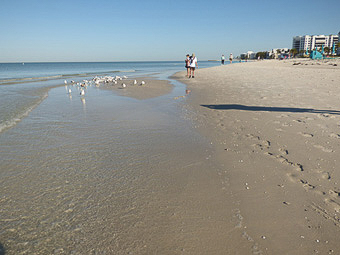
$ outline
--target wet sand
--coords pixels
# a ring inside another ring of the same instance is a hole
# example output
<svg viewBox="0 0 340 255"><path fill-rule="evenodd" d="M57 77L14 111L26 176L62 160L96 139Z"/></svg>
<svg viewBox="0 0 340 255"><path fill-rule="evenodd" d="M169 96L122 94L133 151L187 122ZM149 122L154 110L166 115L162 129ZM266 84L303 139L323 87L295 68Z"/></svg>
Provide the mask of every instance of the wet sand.
<svg viewBox="0 0 340 255"><path fill-rule="evenodd" d="M48 97L25 118L14 127L0 134L0 245L6 255L17 254L214 254L235 253L235 248L228 245L238 242L238 235L233 235L233 231L239 231L239 219L237 207L229 200L228 179L221 166L214 158L212 145L194 129L191 112L181 107L186 104L182 97L177 100L173 98L185 95L185 87L178 83L174 88L165 83L172 93L144 100L119 95L114 91L92 87L87 88L84 96L80 96L76 86L72 87L72 93L68 93L64 86L51 89L48 93ZM150 80L142 89L152 85ZM118 93L128 91L117 88Z"/></svg>
<svg viewBox="0 0 340 255"><path fill-rule="evenodd" d="M125 79L120 81L116 84L110 83L101 85L100 87L108 90L112 90L119 95L133 98L141 100L153 98L168 94L172 91L173 85L168 81L153 79L149 77L139 77L135 79ZM126 87L122 88L122 84L126 84ZM133 84L135 80L138 84ZM141 83L144 82L144 84Z"/></svg>
<svg viewBox="0 0 340 255"><path fill-rule="evenodd" d="M340 170L338 163L340 156L340 85L340 60L311 61L307 60L273 61L246 63L239 63L231 65L197 70L194 79L185 78L185 72L176 73L173 78L185 83L192 92L187 100L187 110L193 113L192 117L201 133L210 140L216 150L215 155L224 166L220 176L222 184L224 176L229 178L230 199L234 205L234 218L238 219L240 230L232 232L238 239L247 241L242 243L228 243L228 247L233 247L237 252L224 254L340 254L339 234L340 230ZM221 255L224 249L220 246Z"/></svg>

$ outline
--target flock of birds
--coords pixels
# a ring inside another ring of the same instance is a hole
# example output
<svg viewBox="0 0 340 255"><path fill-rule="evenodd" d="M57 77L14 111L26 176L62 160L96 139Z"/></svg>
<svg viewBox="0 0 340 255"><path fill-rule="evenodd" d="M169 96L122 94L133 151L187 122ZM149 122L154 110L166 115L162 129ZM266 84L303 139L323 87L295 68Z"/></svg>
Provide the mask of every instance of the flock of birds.
<svg viewBox="0 0 340 255"><path fill-rule="evenodd" d="M80 93L81 96L85 96L85 91L88 86L92 86L93 83L96 87L98 87L102 84L106 84L117 85L120 81L121 85L120 83L121 88L126 88L127 86L127 81L128 77L126 76L121 77L119 76L114 76L116 77L109 76L99 77L95 76L92 80L84 80L81 82L76 82L72 80L70 82L70 86L68 86L68 82L66 79L64 82L66 91L70 94L72 93L72 87L76 86L76 87ZM132 83L132 85L136 85L139 83L135 79ZM139 84L141 86L146 84L145 81L141 81Z"/></svg>

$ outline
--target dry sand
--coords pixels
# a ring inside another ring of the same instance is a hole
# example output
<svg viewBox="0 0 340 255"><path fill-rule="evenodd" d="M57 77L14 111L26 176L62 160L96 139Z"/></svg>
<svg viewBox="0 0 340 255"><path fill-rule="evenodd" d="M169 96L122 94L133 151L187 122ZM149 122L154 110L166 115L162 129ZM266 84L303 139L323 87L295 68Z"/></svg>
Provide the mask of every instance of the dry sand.
<svg viewBox="0 0 340 255"><path fill-rule="evenodd" d="M224 171L220 173L222 186L225 179L229 180L227 187L220 187L229 191L233 209L233 216L238 228L229 233L225 238L229 252L224 252L224 244L216 242L214 247L220 246L220 254L340 254L340 167L338 163L340 159L340 60L313 61L309 60L298 60L278 61L274 60L249 63L239 63L225 66L196 70L195 79L185 78L185 72L176 73L173 78L186 83L191 92L187 99L187 108L201 133L209 138L216 148L216 156L224 166Z"/></svg>
<svg viewBox="0 0 340 255"><path fill-rule="evenodd" d="M157 97L170 93L174 86L167 81L153 79L149 78L151 77L145 78L138 77L140 78L136 78L137 83L138 84L134 85L134 79L125 79L117 83L119 84L108 83L101 86L101 88L113 90L121 96L125 96L141 100ZM143 80L145 83L144 85L140 85ZM121 84L125 84L126 86L124 89Z"/></svg>

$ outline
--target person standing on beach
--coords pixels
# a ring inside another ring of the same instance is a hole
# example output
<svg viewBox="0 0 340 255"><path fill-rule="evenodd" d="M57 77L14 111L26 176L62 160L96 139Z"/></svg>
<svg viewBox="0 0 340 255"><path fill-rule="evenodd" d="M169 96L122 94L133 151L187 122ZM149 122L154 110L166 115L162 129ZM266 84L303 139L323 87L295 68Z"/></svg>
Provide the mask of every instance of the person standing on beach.
<svg viewBox="0 0 340 255"><path fill-rule="evenodd" d="M196 66L198 68L197 58L196 57L194 53L193 53L191 57L190 66L190 74L189 78L192 78L190 77L194 78L194 74Z"/></svg>
<svg viewBox="0 0 340 255"><path fill-rule="evenodd" d="M225 60L225 56L223 55L222 54L221 60L221 64L224 65Z"/></svg>
<svg viewBox="0 0 340 255"><path fill-rule="evenodd" d="M231 64L232 64L233 58L233 54L231 53L229 57L230 63Z"/></svg>
<svg viewBox="0 0 340 255"><path fill-rule="evenodd" d="M190 75L190 55L188 54L186 55L185 66L187 70L187 77L191 76Z"/></svg>

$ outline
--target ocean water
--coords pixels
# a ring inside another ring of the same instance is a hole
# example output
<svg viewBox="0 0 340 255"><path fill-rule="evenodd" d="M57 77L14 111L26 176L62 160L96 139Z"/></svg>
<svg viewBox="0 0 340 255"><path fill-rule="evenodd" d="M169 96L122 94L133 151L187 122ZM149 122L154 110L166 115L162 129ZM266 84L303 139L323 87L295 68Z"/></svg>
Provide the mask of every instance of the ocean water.
<svg viewBox="0 0 340 255"><path fill-rule="evenodd" d="M161 78L166 78L174 72L184 69L184 62L127 62L81 63L0 63L0 133L5 130L14 126L48 96L48 91L54 87L64 85L64 80L73 80L77 82L82 80L99 76L112 75L110 76L120 75L135 76L156 75ZM213 62L203 61L199 63L201 68L218 65L218 62Z"/></svg>
<svg viewBox="0 0 340 255"><path fill-rule="evenodd" d="M179 62L146 63L93 63L1 64L0 107L1 120L0 139L0 244L7 254L177 254L186 249L195 249L197 238L191 238L191 216L197 212L187 205L199 199L195 193L203 188L196 184L199 179L203 184L206 177L218 171L218 166L210 160L212 149L209 142L195 131L190 112L184 107L186 99L174 100L175 96L185 95L185 86L173 80L174 89L171 93L156 98L141 100L120 96L111 91L89 86L85 97L81 97L77 90L70 95L64 89L64 79L78 81L98 75L114 74L133 76L151 75L164 79L175 72L184 69L184 64ZM200 213L193 224L204 224L208 218ZM200 67L215 65L219 63L205 62Z"/></svg>

